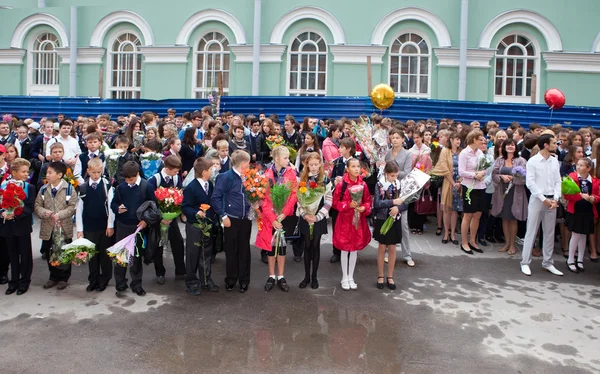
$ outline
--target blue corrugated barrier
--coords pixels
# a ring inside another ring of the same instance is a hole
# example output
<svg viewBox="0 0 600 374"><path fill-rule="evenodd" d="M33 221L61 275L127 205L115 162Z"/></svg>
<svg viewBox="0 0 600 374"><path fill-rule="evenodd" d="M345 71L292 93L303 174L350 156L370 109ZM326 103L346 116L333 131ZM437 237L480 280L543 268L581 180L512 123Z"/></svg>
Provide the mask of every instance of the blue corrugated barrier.
<svg viewBox="0 0 600 374"><path fill-rule="evenodd" d="M435 118L451 118L462 122L495 120L506 126L515 120L525 126L535 121L543 125L554 123L565 124L577 128L591 126L600 128L600 108L568 106L552 114L546 105L490 103L413 99L396 99L394 105L388 110L383 111L383 115L402 120ZM71 117L79 115L96 115L100 113L107 113L114 117L132 112L140 113L145 110L151 110L165 116L168 108L175 108L179 114L188 111L198 110L208 104L208 100L188 99L146 100L122 100L91 98L0 96L0 114L12 113L24 118L29 117L36 119L61 113ZM320 118L356 117L365 113L379 112L371 103L369 97L263 97L242 97L228 96L221 98L221 110L247 114L252 113L257 114L262 111L268 114L276 113L281 117L287 114L292 114L300 121L305 115Z"/></svg>

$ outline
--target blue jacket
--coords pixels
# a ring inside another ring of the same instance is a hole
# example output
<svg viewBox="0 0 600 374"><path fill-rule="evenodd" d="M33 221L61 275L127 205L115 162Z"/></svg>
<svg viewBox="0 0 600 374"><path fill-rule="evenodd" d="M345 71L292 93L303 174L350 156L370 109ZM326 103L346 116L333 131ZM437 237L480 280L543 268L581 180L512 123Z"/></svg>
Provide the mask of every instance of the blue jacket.
<svg viewBox="0 0 600 374"><path fill-rule="evenodd" d="M247 217L250 209L250 205L246 197L241 177L233 170L230 170L226 172L218 175L216 179L215 189L211 198L212 206L221 217L226 216L233 218L243 219Z"/></svg>
<svg viewBox="0 0 600 374"><path fill-rule="evenodd" d="M212 182L208 181L209 187L209 191L207 195L205 191L196 178L183 190L183 194L182 213L187 217L187 222L192 224L198 222L196 214L199 210L200 205L205 204L211 205L211 195L213 194L214 188ZM213 208L211 207L206 213L208 219L214 224L216 224L215 219L215 213Z"/></svg>

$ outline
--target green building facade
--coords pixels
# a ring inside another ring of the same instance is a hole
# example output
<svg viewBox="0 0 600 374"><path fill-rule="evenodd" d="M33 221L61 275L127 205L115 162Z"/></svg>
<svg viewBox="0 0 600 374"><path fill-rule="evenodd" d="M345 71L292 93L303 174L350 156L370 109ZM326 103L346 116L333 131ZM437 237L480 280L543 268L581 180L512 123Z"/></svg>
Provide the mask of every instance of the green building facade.
<svg viewBox="0 0 600 374"><path fill-rule="evenodd" d="M252 95L255 16L255 2L251 0L224 0L216 2L201 0L146 1L116 0L0 0L0 95L70 95L112 98L140 98L151 99L204 97L221 86L225 95ZM260 39L258 95L363 96L368 94L368 55L371 62L372 83L389 83L401 97L457 100L459 88L459 53L461 18L461 0L382 0L378 1L330 0L310 1L262 0L259 25ZM469 0L468 10L466 99L474 101L540 103L545 90L552 87L562 89L571 105L600 106L597 91L600 84L600 2L596 0L543 0L507 1ZM76 36L77 56L71 56L72 35ZM70 87L70 76L76 77L75 87ZM70 63L76 63L76 71L70 71Z"/></svg>

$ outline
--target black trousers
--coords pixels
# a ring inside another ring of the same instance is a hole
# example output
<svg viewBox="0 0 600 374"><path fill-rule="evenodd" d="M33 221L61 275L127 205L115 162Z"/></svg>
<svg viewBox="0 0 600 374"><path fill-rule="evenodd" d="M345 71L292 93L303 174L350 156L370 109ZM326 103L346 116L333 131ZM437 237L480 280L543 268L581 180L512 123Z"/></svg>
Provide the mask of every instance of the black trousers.
<svg viewBox="0 0 600 374"><path fill-rule="evenodd" d="M134 256L132 263L125 267L115 264L114 269L114 274L117 290L126 288L128 280L126 277L128 267L132 280L129 287L133 290L141 289L143 272L143 260L141 254L138 256ZM116 240L117 242L134 233L137 229L137 225L127 225L117 222L116 227ZM141 247L140 239L136 237L136 243Z"/></svg>
<svg viewBox="0 0 600 374"><path fill-rule="evenodd" d="M49 240L42 240L42 252L47 254L47 258L48 268L50 273L49 280L57 282L63 281L67 283L71 275L71 264L65 265L61 265L57 267L50 265L50 256L52 248L53 233ZM72 239L65 239L65 244L71 243Z"/></svg>
<svg viewBox="0 0 600 374"><path fill-rule="evenodd" d="M105 235L106 231L84 231L84 237L94 243L98 252L88 263L89 271L88 282L93 285L101 285L106 286L112 277L112 260L108 255L106 249L111 245L114 238L110 238Z"/></svg>
<svg viewBox="0 0 600 374"><path fill-rule="evenodd" d="M31 234L27 234L20 236L14 236L3 238L3 240L7 248L10 261L11 275L9 283L9 287L25 290L29 287L31 281L31 277L33 265Z"/></svg>
<svg viewBox="0 0 600 374"><path fill-rule="evenodd" d="M170 225L167 234L173 256L175 267L175 275L186 275L186 264L184 258L184 244L180 229L179 228L177 220L173 220ZM166 270L163 261L163 254L164 248L161 246L156 249L154 260L154 264L156 273L156 276L165 276Z"/></svg>
<svg viewBox="0 0 600 374"><path fill-rule="evenodd" d="M225 285L232 287L239 281L239 285L249 285L250 281L250 262L251 258L250 251L250 240L252 225L252 221L245 219L230 218L231 226L224 229L224 242L226 258L226 272Z"/></svg>
<svg viewBox="0 0 600 374"><path fill-rule="evenodd" d="M8 249L6 243L5 238L0 238L0 276L6 276L8 273L10 262Z"/></svg>
<svg viewBox="0 0 600 374"><path fill-rule="evenodd" d="M204 236L201 230L188 222L186 226L186 278L185 282L188 289L196 289L201 286L205 286L213 282L211 278L211 258L213 246L213 235L209 237ZM203 248L198 244L203 243Z"/></svg>
<svg viewBox="0 0 600 374"><path fill-rule="evenodd" d="M309 236L305 237L303 235L304 251L305 278L306 279L316 279L319 266L320 258L320 247L321 235L313 235L313 239L310 240ZM311 263L312 265L312 274L311 271Z"/></svg>
<svg viewBox="0 0 600 374"><path fill-rule="evenodd" d="M408 214L408 220L409 226L411 229L418 230L423 230L424 225L427 220L427 216L425 215L421 215L416 213L415 208L415 203L411 203L410 205L409 203Z"/></svg>
<svg viewBox="0 0 600 374"><path fill-rule="evenodd" d="M333 238L333 231L335 230L336 220L337 222L338 211L331 208L329 212L329 214L332 220L332 233L331 237ZM333 247L333 254L339 256L341 255L341 251L334 246Z"/></svg>

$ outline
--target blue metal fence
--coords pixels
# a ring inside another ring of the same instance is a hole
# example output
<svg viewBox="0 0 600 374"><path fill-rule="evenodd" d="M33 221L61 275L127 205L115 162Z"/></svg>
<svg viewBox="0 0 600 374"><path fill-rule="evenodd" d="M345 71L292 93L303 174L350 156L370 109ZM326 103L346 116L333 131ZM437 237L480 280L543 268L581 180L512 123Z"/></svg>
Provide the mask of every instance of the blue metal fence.
<svg viewBox="0 0 600 374"><path fill-rule="evenodd" d="M408 99L397 99L391 109L382 112L385 116L405 120L452 118L462 122L495 120L506 126L515 120L526 126L534 121L544 125L552 123L566 124L575 128L591 126L600 128L600 108L568 106L551 114L546 105L514 104ZM168 108L175 108L180 114L186 111L198 110L208 104L208 100L198 99L139 100L121 100L90 98L0 96L0 114L11 113L23 117L39 118L63 113L67 116L107 114L117 116L132 112L140 113L145 110L151 110L165 116ZM244 114L264 112L268 114L275 113L282 117L287 114L292 114L298 119L308 116L323 118L355 117L378 110L373 107L368 97L240 97L228 96L221 98L221 110Z"/></svg>

